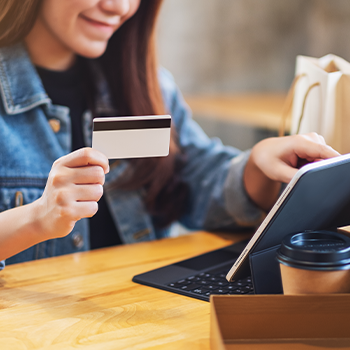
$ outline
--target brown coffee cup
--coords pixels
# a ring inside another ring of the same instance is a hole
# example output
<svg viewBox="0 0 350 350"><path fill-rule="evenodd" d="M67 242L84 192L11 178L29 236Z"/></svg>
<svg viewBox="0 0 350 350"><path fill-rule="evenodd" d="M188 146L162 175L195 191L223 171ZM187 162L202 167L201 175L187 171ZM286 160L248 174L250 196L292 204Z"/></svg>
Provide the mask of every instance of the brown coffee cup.
<svg viewBox="0 0 350 350"><path fill-rule="evenodd" d="M281 246L277 251L277 258L280 263L280 268L284 294L290 295L303 294L350 293L350 238L336 232L330 231L306 231L301 233L293 234L286 236L283 240Z"/></svg>

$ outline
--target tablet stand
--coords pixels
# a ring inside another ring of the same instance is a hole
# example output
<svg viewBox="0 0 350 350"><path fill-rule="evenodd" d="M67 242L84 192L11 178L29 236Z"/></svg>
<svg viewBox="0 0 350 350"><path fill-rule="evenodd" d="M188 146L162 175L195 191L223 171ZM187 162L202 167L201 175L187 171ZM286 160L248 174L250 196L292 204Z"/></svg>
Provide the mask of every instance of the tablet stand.
<svg viewBox="0 0 350 350"><path fill-rule="evenodd" d="M261 251L250 253L249 258L252 280L255 292L255 294L279 294L283 293L282 283L281 279L279 263L276 258L276 250L281 246L279 245L272 247Z"/></svg>

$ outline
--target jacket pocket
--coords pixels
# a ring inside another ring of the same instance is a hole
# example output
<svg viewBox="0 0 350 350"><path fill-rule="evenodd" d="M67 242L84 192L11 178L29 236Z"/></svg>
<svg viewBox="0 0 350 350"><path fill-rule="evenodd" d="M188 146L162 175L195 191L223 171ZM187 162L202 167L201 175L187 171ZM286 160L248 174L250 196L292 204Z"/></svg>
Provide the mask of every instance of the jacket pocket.
<svg viewBox="0 0 350 350"><path fill-rule="evenodd" d="M46 182L46 179L12 178L8 179L0 178L0 212L16 207L23 205L28 204L40 198L44 190Z"/></svg>

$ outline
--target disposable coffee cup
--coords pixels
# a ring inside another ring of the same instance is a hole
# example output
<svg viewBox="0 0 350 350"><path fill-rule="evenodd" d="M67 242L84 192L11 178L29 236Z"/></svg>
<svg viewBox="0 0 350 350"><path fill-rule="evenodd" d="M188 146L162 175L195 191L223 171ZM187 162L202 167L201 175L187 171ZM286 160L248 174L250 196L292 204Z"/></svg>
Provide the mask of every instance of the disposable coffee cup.
<svg viewBox="0 0 350 350"><path fill-rule="evenodd" d="M344 235L330 231L307 231L286 236L283 240L281 246L277 251L277 260L279 261L284 294L290 295L305 294L350 293L350 238Z"/></svg>

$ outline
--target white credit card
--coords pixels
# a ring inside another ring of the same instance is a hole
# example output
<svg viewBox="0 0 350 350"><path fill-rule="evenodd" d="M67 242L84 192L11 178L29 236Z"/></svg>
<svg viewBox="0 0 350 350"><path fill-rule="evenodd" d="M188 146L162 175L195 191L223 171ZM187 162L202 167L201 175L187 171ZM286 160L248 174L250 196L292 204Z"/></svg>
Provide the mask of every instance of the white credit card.
<svg viewBox="0 0 350 350"><path fill-rule="evenodd" d="M151 157L158 157L167 156L169 152L170 137L171 115L158 115L156 116L143 116L121 117L99 117L93 119L93 127L92 148L96 149L104 154L110 159L136 158Z"/></svg>

